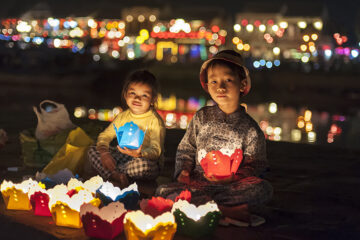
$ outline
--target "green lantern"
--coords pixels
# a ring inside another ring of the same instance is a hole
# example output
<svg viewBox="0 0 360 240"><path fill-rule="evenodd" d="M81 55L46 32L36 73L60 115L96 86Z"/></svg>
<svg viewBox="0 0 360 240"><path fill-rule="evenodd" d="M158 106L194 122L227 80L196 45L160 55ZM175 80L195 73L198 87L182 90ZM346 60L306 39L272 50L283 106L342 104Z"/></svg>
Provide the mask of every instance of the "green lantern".
<svg viewBox="0 0 360 240"><path fill-rule="evenodd" d="M178 226L177 231L179 234L187 236L193 238L198 238L208 235L206 236L212 235L217 226L221 216L221 213L217 205L213 200L203 205L197 207L184 200L180 200L175 202L172 209L172 213L174 214L176 222Z"/></svg>

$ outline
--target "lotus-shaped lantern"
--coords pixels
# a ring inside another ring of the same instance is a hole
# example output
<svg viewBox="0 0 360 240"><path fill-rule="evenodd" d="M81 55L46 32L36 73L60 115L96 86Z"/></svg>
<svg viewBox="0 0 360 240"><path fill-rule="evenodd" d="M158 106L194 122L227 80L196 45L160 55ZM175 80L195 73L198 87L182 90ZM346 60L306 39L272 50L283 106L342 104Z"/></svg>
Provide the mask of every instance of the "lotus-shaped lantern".
<svg viewBox="0 0 360 240"><path fill-rule="evenodd" d="M89 191L94 194L95 194L98 189L102 186L103 182L103 181L102 177L99 176L95 176L91 178L83 183L79 180L75 178L69 179L71 180L67 183L68 189L69 190L73 190L74 188L77 192L78 191L83 189Z"/></svg>
<svg viewBox="0 0 360 240"><path fill-rule="evenodd" d="M138 205L139 195L138 187L136 183L134 183L125 188L121 190L120 188L115 186L110 182L109 183L108 181L103 183L101 187L96 191L97 195L101 200L104 205L106 205L110 203L110 202L119 201L123 203L126 209L128 209L132 210L136 209Z"/></svg>
<svg viewBox="0 0 360 240"><path fill-rule="evenodd" d="M125 123L122 127L116 128L115 124L113 125L115 130L118 142L118 145L122 148L127 147L125 148L132 149L138 149L141 145L144 139L145 133L145 132L140 129L133 121Z"/></svg>
<svg viewBox="0 0 360 240"><path fill-rule="evenodd" d="M174 214L176 221L178 225L178 232L183 235L189 236L192 238L197 238L212 234L218 224L221 214L216 203L212 201L205 204L197 207L187 201L181 200L175 202L172 208L172 213Z"/></svg>
<svg viewBox="0 0 360 240"><path fill-rule="evenodd" d="M164 213L164 212L171 211L174 201L170 199L165 199L161 197L153 197L150 199L145 199L141 200L140 205L141 210L146 214L150 215L154 218ZM184 190L186 191L182 191L176 198L175 201L177 201L181 199L189 201L191 200L191 194L188 190Z"/></svg>
<svg viewBox="0 0 360 240"><path fill-rule="evenodd" d="M31 206L30 201L28 196L28 192L31 187L34 186L38 185L38 182L31 179L29 179L17 184L15 184L10 181L3 180L3 181L1 185L1 192L7 209L18 210L30 210Z"/></svg>
<svg viewBox="0 0 360 240"><path fill-rule="evenodd" d="M159 216L154 218L149 215L144 214L143 212L138 210L139 211L133 211L127 213L124 219L124 229L127 240L163 240L161 239L171 240L175 234L177 225L174 216L170 212L166 212Z"/></svg>
<svg viewBox="0 0 360 240"><path fill-rule="evenodd" d="M28 193L28 196L30 200L31 205L35 215L42 216L51 216L51 213L49 209L49 202L50 198L46 189L45 190L45 185L44 185L40 183L39 184L32 187L30 189Z"/></svg>
<svg viewBox="0 0 360 240"><path fill-rule="evenodd" d="M123 223L124 217L127 211L124 207L123 203L117 202L113 202L100 209L89 203L87 204L83 204L80 208L80 214L84 229L87 236L95 238L108 239L110 240L114 238L118 235L123 231Z"/></svg>
<svg viewBox="0 0 360 240"><path fill-rule="evenodd" d="M243 157L243 153L241 149L236 149L235 151L231 151L227 149L222 149L218 151L211 151L207 153L205 157L201 159L200 164L204 171L207 177L214 177L220 179L228 177L235 173L240 165Z"/></svg>
<svg viewBox="0 0 360 240"><path fill-rule="evenodd" d="M69 190L65 185L57 185L52 189L48 190L50 196L49 207L51 213L56 225L61 226L76 228L81 228L82 224L79 213L80 211L80 206L85 203L90 203L95 206L99 206L101 202L98 198L94 198L92 193L86 190L80 190L79 192L72 194L68 194Z"/></svg>

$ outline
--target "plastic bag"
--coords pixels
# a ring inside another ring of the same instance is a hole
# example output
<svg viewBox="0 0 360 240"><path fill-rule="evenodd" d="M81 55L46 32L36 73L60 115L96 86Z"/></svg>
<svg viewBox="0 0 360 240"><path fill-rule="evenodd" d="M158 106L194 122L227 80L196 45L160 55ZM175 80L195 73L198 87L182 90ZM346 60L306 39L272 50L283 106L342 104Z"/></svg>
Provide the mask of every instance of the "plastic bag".
<svg viewBox="0 0 360 240"><path fill-rule="evenodd" d="M140 129L135 123L131 121L126 123L122 126L117 129L114 123L114 126L113 124L117 137L118 143L121 148L125 147L129 149L138 149L141 145L143 143L145 132Z"/></svg>
<svg viewBox="0 0 360 240"><path fill-rule="evenodd" d="M23 160L25 166L30 167L38 167L40 168L46 166L51 160L54 156L64 144L71 129L64 130L55 135L48 138L44 140L37 140L35 137L35 129L27 129L20 132L19 136L21 147L21 156Z"/></svg>
<svg viewBox="0 0 360 240"><path fill-rule="evenodd" d="M64 105L50 100L43 100L39 105L39 110L34 105L33 109L37 117L38 122L35 133L36 138L40 140L46 139L58 133L63 130L75 128L75 125L71 121L67 110Z"/></svg>
<svg viewBox="0 0 360 240"><path fill-rule="evenodd" d="M51 175L55 174L61 170L66 168L70 170L74 174L82 174L83 166L87 156L88 147L94 142L81 128L77 127L77 128L71 131L68 136L65 143L52 159L48 165L41 171L47 175Z"/></svg>

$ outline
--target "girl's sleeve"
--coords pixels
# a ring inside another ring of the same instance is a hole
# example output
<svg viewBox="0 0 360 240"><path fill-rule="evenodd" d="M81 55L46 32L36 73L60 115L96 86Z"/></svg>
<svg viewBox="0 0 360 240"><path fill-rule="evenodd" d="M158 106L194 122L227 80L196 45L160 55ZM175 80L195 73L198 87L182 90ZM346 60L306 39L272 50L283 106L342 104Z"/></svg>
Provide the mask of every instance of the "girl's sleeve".
<svg viewBox="0 0 360 240"><path fill-rule="evenodd" d="M119 123L121 120L121 112L113 121L113 122L109 124L109 125L104 131L100 133L97 139L96 148L97 150L101 149L105 149L108 150L110 142L116 137L116 134L113 125L114 123L118 128L120 124Z"/></svg>
<svg viewBox="0 0 360 240"><path fill-rule="evenodd" d="M152 160L158 160L161 155L163 151L164 142L165 134L165 127L162 121L163 120L156 119L155 120L151 122L150 126L149 126L146 134L149 134L150 139L150 143L147 147L142 149L141 151L142 157Z"/></svg>
<svg viewBox="0 0 360 240"><path fill-rule="evenodd" d="M190 122L188 127L183 138L182 139L177 149L176 156L175 168L174 179L175 177L175 180L182 170L186 170L190 173L194 168L195 164L196 148L197 150L196 139L197 132L198 118L196 113Z"/></svg>
<svg viewBox="0 0 360 240"><path fill-rule="evenodd" d="M245 145L243 153L243 162L236 173L236 178L243 178L251 176L258 176L265 170L267 166L266 149L266 144L264 135L262 131L257 128L253 127L249 129L249 130L245 139L246 139Z"/></svg>

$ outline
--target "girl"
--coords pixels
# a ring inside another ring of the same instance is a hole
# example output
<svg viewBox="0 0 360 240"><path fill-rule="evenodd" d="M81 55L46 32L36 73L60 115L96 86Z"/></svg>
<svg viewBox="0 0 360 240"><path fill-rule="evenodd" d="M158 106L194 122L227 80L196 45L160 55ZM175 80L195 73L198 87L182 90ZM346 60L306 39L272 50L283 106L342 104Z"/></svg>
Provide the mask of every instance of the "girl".
<svg viewBox="0 0 360 240"><path fill-rule="evenodd" d="M249 92L251 85L248 69L243 65L241 55L231 50L226 50L220 52L202 64L200 72L200 81L203 88L215 102L216 106L207 106L199 110L192 119L186 132L177 149L175 171L174 176L178 183L159 186L156 194L170 198L184 189L189 189L192 193L192 201L196 204L204 203L212 199L216 201L225 219L226 224L232 223L239 226L250 225L255 226L264 222L263 218L250 214L249 207L257 206L264 203L272 197L272 186L265 180L258 177L265 169L267 165L265 142L265 137L258 125L246 112L244 108L239 104L240 98L244 96ZM243 159L235 174L220 180L214 177L204 175L200 162L209 151L225 149L230 153L241 150L243 154Z"/></svg>
<svg viewBox="0 0 360 240"><path fill-rule="evenodd" d="M118 114L111 124L101 133L99 134L96 145L90 148L88 153L90 163L105 180L109 179L122 188L129 185L129 180L144 180L155 179L159 174L160 167L162 163L164 148L165 126L161 118L154 109L154 105L156 102L158 91L158 86L156 78L148 71L142 69L131 74L127 79L124 84L121 96L123 101L128 109ZM113 124L118 128L131 121L138 125L141 130L146 131L143 143L139 149L132 150L125 148L123 149L118 146L115 148L109 146L110 143L116 136Z"/></svg>

